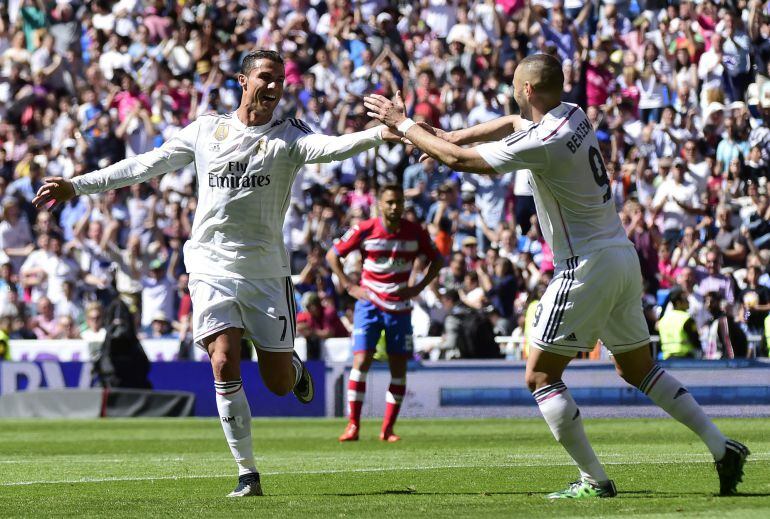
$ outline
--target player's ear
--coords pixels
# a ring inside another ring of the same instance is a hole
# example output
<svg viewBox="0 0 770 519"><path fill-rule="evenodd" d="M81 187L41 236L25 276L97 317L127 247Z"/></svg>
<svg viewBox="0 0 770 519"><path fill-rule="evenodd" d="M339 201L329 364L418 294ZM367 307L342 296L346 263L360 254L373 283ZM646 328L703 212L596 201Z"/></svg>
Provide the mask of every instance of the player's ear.
<svg viewBox="0 0 770 519"><path fill-rule="evenodd" d="M245 90L247 89L247 85L248 79L244 74L238 74L238 81L244 91Z"/></svg>

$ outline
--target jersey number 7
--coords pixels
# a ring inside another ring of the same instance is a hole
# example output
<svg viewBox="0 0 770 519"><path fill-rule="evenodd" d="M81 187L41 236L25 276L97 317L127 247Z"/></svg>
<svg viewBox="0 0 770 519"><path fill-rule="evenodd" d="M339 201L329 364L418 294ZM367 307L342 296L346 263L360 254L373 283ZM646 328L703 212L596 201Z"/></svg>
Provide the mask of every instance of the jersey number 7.
<svg viewBox="0 0 770 519"><path fill-rule="evenodd" d="M600 152L596 147L591 146L589 149L589 162L593 173L594 179L600 187L606 186L606 191L603 197L603 203L604 203L610 200L611 196L610 182L608 176L607 171Z"/></svg>

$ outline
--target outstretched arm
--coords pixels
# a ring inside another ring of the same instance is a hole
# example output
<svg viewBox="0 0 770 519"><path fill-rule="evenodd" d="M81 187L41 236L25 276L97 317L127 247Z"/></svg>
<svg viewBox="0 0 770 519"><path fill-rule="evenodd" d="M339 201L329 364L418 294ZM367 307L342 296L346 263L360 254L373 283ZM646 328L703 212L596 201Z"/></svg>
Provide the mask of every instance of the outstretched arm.
<svg viewBox="0 0 770 519"><path fill-rule="evenodd" d="M381 125L363 131L337 136L331 136L309 132L309 128L304 128L303 123L298 121L305 135L296 140L290 151L295 160L300 163L308 164L325 163L344 160L376 146L386 141L398 142L401 138Z"/></svg>
<svg viewBox="0 0 770 519"><path fill-rule="evenodd" d="M414 122L406 119L404 104L399 91L395 103L380 95L365 96L364 103L367 109L371 110L368 115L384 123L393 131L403 133L406 138L428 155L446 164L454 170L474 173L491 174L496 173L474 149L466 149L447 141L436 135L435 131L426 130L422 125L412 124L407 128L399 127L403 122Z"/></svg>
<svg viewBox="0 0 770 519"><path fill-rule="evenodd" d="M505 116L466 128L445 133L446 139L450 142L457 145L470 144L500 140L505 137L516 131L524 129L527 125L527 121L523 119L518 115Z"/></svg>
<svg viewBox="0 0 770 519"><path fill-rule="evenodd" d="M469 149L460 147L437 136L432 132L406 118L402 100L398 92L394 102L378 95L366 96L364 105L370 110L369 115L386 124L393 131L403 132L406 138L428 155L448 165L452 170L491 175L522 169L541 170L547 164L547 153L538 139L533 138L532 132L525 130L513 133L505 140L485 144Z"/></svg>
<svg viewBox="0 0 770 519"><path fill-rule="evenodd" d="M194 123L185 128L159 148L143 154L128 158L100 170L68 180L60 177L47 177L32 203L38 207L42 207L53 201L56 204L64 203L77 195L98 193L143 182L153 177L182 168L194 160L194 145L197 137L198 125Z"/></svg>

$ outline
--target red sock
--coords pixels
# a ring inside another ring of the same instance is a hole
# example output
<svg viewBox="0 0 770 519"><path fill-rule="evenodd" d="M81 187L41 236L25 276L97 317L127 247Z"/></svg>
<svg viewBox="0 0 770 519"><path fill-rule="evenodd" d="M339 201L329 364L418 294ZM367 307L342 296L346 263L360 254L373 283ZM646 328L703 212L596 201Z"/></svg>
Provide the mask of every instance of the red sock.
<svg viewBox="0 0 770 519"><path fill-rule="evenodd" d="M356 369L352 369L350 375L348 383L349 420L357 426L359 425L366 388L366 373Z"/></svg>
<svg viewBox="0 0 770 519"><path fill-rule="evenodd" d="M398 416L405 392L405 378L401 378L399 379L392 379L386 397L386 407L382 427L382 432L392 432L394 426Z"/></svg>

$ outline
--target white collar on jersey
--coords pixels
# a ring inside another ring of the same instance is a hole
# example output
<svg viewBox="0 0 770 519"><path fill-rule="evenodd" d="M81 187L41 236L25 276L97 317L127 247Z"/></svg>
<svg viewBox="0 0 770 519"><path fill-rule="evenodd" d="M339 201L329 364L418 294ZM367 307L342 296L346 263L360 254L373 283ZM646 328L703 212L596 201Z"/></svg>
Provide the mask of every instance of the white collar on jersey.
<svg viewBox="0 0 770 519"><path fill-rule="evenodd" d="M257 133L263 132L267 130L271 127L275 120L274 114L267 123L257 126L248 126L241 121L238 116L237 112L231 112L230 120L233 127L237 129L244 130Z"/></svg>

